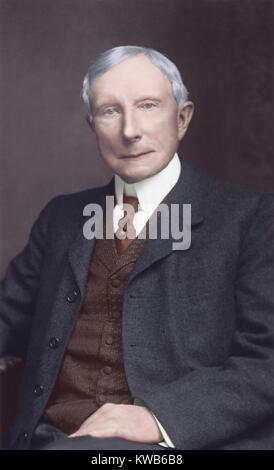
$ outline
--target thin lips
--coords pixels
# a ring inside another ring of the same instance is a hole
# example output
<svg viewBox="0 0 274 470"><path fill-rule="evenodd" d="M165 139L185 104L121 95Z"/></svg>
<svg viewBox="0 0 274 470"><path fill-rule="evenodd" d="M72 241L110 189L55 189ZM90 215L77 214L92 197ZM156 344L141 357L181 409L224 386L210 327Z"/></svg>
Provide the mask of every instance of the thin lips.
<svg viewBox="0 0 274 470"><path fill-rule="evenodd" d="M126 155L122 158L129 158L138 157L138 156L146 154L151 152L152 151L148 151L144 152L141 152L137 154L134 154Z"/></svg>

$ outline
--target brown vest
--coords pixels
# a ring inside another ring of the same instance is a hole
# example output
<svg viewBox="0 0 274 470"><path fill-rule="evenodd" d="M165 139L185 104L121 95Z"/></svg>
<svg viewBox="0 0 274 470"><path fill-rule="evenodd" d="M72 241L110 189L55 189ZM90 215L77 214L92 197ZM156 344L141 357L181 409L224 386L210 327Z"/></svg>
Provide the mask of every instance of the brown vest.
<svg viewBox="0 0 274 470"><path fill-rule="evenodd" d="M133 398L129 389L123 364L122 329L122 315L123 297L129 275L139 255L144 247L145 239L134 238L119 257L117 250L120 241L113 239L97 239L91 260L85 297L75 326L68 344L54 388L44 412L53 423L65 433L70 434L77 430L84 420L106 402L119 403L133 403Z"/></svg>

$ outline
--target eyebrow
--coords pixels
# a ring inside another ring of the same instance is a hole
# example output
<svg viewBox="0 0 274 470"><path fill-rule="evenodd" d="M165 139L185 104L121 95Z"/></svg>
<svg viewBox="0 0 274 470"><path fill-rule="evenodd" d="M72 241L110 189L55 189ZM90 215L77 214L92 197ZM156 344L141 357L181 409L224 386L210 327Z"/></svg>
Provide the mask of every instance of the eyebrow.
<svg viewBox="0 0 274 470"><path fill-rule="evenodd" d="M142 97L141 97L134 101L134 105L135 104L140 101L151 100L161 102L162 100L159 96L147 95Z"/></svg>
<svg viewBox="0 0 274 470"><path fill-rule="evenodd" d="M101 108L105 106L114 105L119 105L119 103L115 97L110 97L104 101L103 102L96 105L95 106L95 110L97 111ZM134 103L135 104L142 101L149 100L160 102L162 102L162 99L158 96L148 95L144 95L146 96L142 96L135 100Z"/></svg>

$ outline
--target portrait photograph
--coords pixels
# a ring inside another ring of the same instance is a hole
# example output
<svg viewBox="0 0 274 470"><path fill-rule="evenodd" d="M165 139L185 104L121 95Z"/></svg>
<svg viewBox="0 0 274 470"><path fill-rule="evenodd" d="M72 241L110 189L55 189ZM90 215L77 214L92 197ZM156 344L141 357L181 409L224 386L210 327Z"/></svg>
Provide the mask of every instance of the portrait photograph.
<svg viewBox="0 0 274 470"><path fill-rule="evenodd" d="M0 427L1 453L19 450L90 450L96 464L114 464L127 468L126 451L139 451L183 463L183 451L274 450L274 4L274 0L0 0ZM117 461L107 460L108 450L117 450Z"/></svg>

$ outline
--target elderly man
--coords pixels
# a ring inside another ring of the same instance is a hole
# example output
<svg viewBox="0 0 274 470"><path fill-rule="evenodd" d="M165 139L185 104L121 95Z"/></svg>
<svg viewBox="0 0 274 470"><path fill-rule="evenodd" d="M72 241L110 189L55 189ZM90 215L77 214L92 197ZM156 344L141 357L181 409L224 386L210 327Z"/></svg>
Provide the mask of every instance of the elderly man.
<svg viewBox="0 0 274 470"><path fill-rule="evenodd" d="M87 120L95 134L100 155L115 175L108 185L74 194L58 196L48 203L33 226L27 247L11 262L1 288L0 319L1 331L0 354L19 354L25 361L19 416L7 435L9 447L15 449L140 449L163 450L167 447L181 449L229 449L272 448L274 436L274 194L238 188L217 182L202 174L186 160L180 160L177 153L178 144L185 134L193 114L193 106L177 68L168 58L153 49L124 45L106 51L91 66L84 80L83 96L88 112ZM183 215L183 204L191 204L191 243L187 250L176 247L172 236L162 239L158 229L156 238L140 237L162 202L168 208L179 204L179 215ZM94 203L103 209L103 236L84 237L85 209ZM111 218L106 210L106 198L116 198ZM105 228L111 222L115 237L107 237ZM134 209L130 217L125 216L126 203ZM128 236L129 226L134 228L134 236Z"/></svg>

